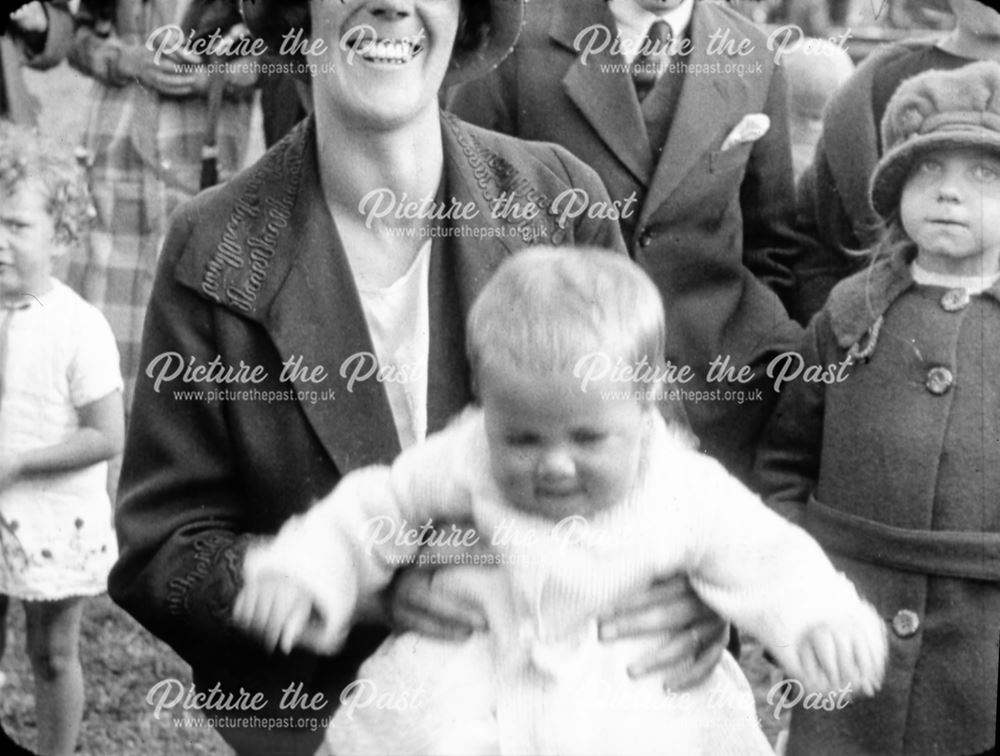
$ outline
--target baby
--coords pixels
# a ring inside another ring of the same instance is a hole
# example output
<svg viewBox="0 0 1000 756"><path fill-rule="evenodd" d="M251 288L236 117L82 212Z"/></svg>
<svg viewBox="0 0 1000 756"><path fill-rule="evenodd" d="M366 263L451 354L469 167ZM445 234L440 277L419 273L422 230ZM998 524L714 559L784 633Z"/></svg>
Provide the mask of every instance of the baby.
<svg viewBox="0 0 1000 756"><path fill-rule="evenodd" d="M333 753L662 753L666 743L674 753L751 754L772 752L757 724L751 690L734 659L726 654L704 684L682 694L664 693L657 681L629 679L627 664L658 646L659 638L605 644L598 640L596 617L657 577L685 571L704 602L762 640L787 671L812 690L848 690L871 695L879 688L887 651L882 622L808 535L772 512L715 461L695 451L687 430L665 422L656 405L663 389L665 328L662 303L654 283L632 262L597 250L534 249L517 254L501 267L475 302L468 324L468 351L478 401L447 428L402 453L392 466L356 470L308 513L289 522L275 539L247 552L244 588L235 605L236 622L286 651L298 645L331 654L339 647L363 604L388 585L396 569L417 562L423 523L474 521L476 533L438 533L485 547L460 566L438 571L434 587L480 607L490 628L458 643L405 634L389 639L363 666L326 735Z"/></svg>

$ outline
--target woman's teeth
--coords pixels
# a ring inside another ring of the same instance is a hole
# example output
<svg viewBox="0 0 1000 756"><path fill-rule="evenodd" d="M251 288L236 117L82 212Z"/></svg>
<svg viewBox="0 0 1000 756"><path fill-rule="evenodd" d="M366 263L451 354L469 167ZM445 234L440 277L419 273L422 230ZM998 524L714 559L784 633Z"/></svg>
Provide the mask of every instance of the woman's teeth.
<svg viewBox="0 0 1000 756"><path fill-rule="evenodd" d="M362 57L370 62L397 64L403 64L407 63L423 50L419 43L407 40L380 39L367 49Z"/></svg>

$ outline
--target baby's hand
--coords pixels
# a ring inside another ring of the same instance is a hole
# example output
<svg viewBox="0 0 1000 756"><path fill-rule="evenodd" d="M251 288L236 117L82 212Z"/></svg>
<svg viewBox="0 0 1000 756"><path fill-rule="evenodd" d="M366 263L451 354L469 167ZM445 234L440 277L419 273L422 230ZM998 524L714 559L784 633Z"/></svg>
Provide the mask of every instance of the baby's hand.
<svg viewBox="0 0 1000 756"><path fill-rule="evenodd" d="M286 654L299 644L315 611L314 600L308 592L280 578L269 576L246 582L234 605L234 619L237 624L253 634L260 636L269 652L279 647Z"/></svg>
<svg viewBox="0 0 1000 756"><path fill-rule="evenodd" d="M815 626L805 633L799 645L798 659L805 689L815 692L827 692L833 690L842 690L848 686L869 697L874 695L882 686L888 653L888 647L884 623L870 606L865 605L861 611L849 616Z"/></svg>

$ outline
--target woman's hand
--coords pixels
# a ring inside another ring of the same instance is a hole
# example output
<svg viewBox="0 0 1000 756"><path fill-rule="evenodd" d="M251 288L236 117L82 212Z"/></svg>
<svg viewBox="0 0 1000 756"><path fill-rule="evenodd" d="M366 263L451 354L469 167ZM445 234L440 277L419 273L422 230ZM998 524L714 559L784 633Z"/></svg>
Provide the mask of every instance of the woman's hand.
<svg viewBox="0 0 1000 756"><path fill-rule="evenodd" d="M472 554L485 554L489 549L478 539L474 545L444 545L424 546L420 552L418 563L434 564L436 568L411 568L398 573L385 593L384 600L389 621L395 631L411 631L445 640L458 640L468 637L471 633L488 629L486 619L478 608L462 602L435 586L435 578L441 570L447 570L448 566L462 564L462 558ZM472 523L455 523L460 527L474 529Z"/></svg>
<svg viewBox="0 0 1000 756"><path fill-rule="evenodd" d="M624 603L611 615L602 618L598 627L602 641L611 641L621 638L637 638L651 635L666 636L666 641L654 652L635 661L628 669L629 675L634 678L655 674L663 674L663 688L675 691L689 688L705 680L718 662L728 642L729 626L697 597L684 574L652 583L647 592Z"/></svg>
<svg viewBox="0 0 1000 756"><path fill-rule="evenodd" d="M141 44L121 45L112 73L114 80L122 85L135 81L144 87L150 88L167 97L183 97L202 93L206 90L208 76L201 57L179 50L171 54L160 55Z"/></svg>
<svg viewBox="0 0 1000 756"><path fill-rule="evenodd" d="M395 631L411 631L445 640L460 640L477 631L485 631L487 627L486 619L480 611L434 588L434 579L440 570L420 569L410 569L399 573L387 592L388 616Z"/></svg>

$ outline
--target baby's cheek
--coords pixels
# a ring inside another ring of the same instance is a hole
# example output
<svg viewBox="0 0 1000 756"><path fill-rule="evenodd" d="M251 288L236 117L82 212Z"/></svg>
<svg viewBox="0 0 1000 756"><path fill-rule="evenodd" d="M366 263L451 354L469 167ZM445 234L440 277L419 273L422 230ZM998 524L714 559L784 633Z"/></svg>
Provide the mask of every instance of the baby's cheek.
<svg viewBox="0 0 1000 756"><path fill-rule="evenodd" d="M494 458L492 466L494 478L507 499L521 498L533 485L533 467L530 461L521 455L499 455Z"/></svg>

